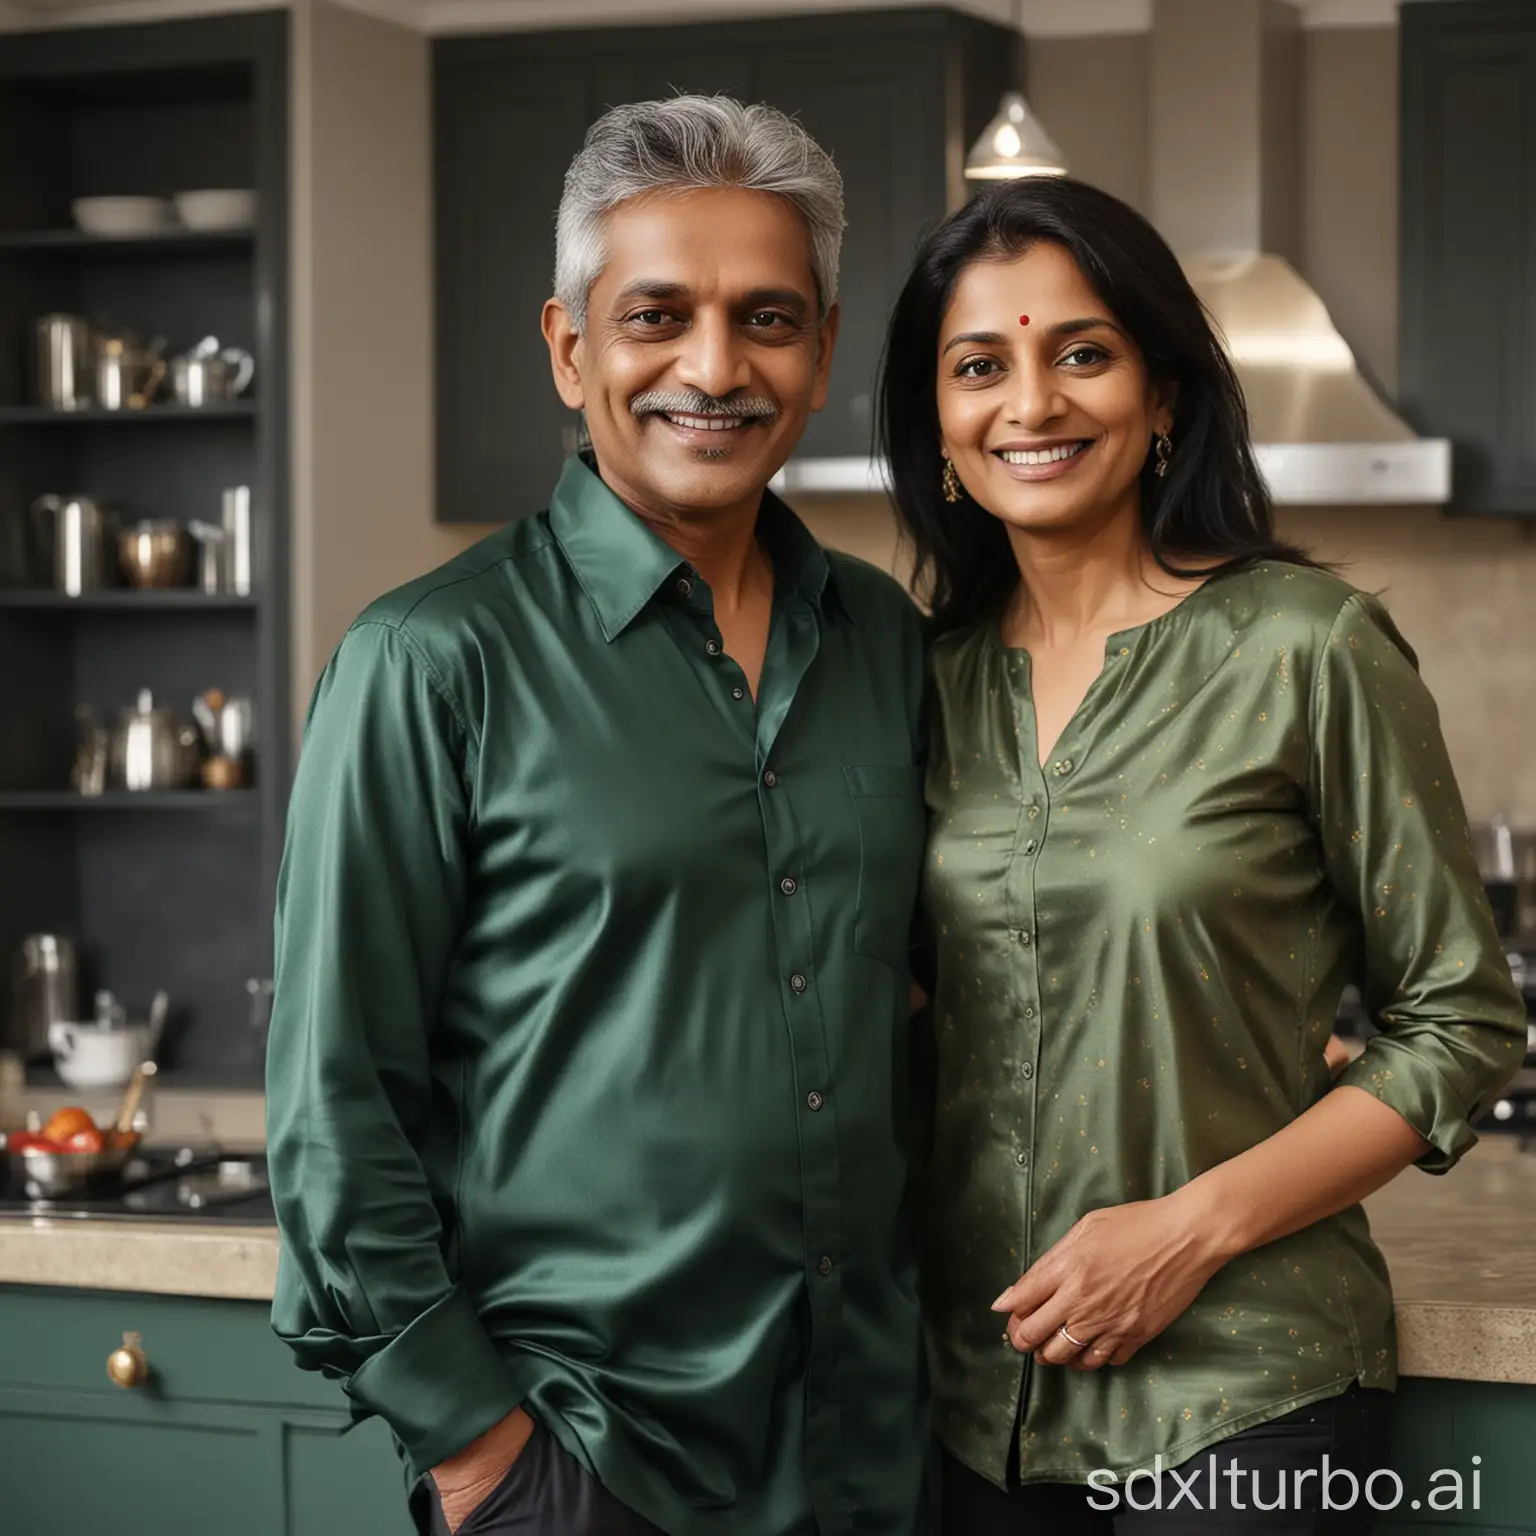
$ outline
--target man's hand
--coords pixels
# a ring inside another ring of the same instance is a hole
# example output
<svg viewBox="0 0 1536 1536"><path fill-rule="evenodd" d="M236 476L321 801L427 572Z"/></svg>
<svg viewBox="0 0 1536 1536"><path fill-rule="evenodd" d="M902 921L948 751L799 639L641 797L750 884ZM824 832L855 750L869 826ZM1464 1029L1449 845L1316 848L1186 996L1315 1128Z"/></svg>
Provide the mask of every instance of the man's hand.
<svg viewBox="0 0 1536 1536"><path fill-rule="evenodd" d="M450 1535L458 1530L474 1510L490 1496L522 1453L534 1429L534 1420L519 1406L461 1451L431 1470Z"/></svg>

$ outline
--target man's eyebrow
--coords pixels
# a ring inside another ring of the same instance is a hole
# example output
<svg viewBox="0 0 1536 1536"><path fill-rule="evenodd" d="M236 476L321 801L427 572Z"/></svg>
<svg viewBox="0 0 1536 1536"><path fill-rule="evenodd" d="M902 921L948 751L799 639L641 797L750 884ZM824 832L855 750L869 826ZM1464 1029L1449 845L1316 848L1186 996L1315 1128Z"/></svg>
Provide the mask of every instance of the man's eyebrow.
<svg viewBox="0 0 1536 1536"><path fill-rule="evenodd" d="M616 295L615 305L622 307L638 301L673 302L688 299L691 290L684 284L664 280L643 278L632 281ZM811 303L805 295L793 288L763 288L751 291L742 297L741 306L750 310L770 305L776 305L793 310L797 317L803 318L811 310Z"/></svg>
<svg viewBox="0 0 1536 1536"><path fill-rule="evenodd" d="M625 286L616 297L616 303L622 305L638 300L669 301L687 297L688 290L684 284L662 280L641 278L634 281Z"/></svg>
<svg viewBox="0 0 1536 1536"><path fill-rule="evenodd" d="M744 308L755 309L768 305L777 305L791 309L800 317L806 316L812 305L804 294L793 288L767 288L750 291L745 297Z"/></svg>

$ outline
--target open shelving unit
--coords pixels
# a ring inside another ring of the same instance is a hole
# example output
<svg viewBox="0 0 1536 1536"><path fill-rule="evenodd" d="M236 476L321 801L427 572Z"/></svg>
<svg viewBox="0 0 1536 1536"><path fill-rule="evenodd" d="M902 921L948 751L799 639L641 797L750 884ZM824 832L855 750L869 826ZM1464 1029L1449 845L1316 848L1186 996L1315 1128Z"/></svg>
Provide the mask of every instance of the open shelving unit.
<svg viewBox="0 0 1536 1536"><path fill-rule="evenodd" d="M271 975L271 912L290 772L287 390L288 18L281 10L183 21L10 34L0 60L0 139L29 147L0 174L0 718L0 962L6 968L24 933L70 933L80 945L82 1005L103 985L139 1014L162 985L173 997L165 1069L238 1082L260 1066L246 1018L245 978ZM147 517L218 522L223 488L251 486L253 590L249 596L117 588L70 597L50 589L45 517L30 510L42 494L89 495L112 503L124 525ZM144 687L182 712L207 687L253 698L258 725L252 789L82 796L69 789L77 705L90 704L109 725ZM257 370L249 397L203 410L156 403L139 410L60 412L38 402L31 344L35 320L54 311L80 315L101 328L164 337L171 357L208 335L253 353ZM205 187L255 187L260 208L254 230L106 238L71 228L71 199L91 195L171 193ZM8 988L0 987L0 1018L11 1008Z"/></svg>

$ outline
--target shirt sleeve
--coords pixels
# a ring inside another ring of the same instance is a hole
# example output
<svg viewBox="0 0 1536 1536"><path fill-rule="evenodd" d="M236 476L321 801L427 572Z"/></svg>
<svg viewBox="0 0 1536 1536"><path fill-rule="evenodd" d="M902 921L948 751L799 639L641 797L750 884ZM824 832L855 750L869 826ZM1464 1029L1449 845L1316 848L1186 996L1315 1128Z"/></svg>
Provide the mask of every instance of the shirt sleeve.
<svg viewBox="0 0 1536 1536"><path fill-rule="evenodd" d="M1523 1062L1526 1036L1525 1010L1495 930L1433 700L1418 674L1413 655L1379 602L1354 593L1337 616L1320 661L1314 701L1311 796L1330 879L1340 899L1359 914L1363 931L1364 1002L1379 1032L1337 1080L1370 1093L1397 1111L1430 1144L1418 1166L1444 1173L1477 1141L1471 1126Z"/></svg>
<svg viewBox="0 0 1536 1536"><path fill-rule="evenodd" d="M418 1475L458 1451L516 1407L520 1395L465 1291L453 1282L446 1262L443 1221L419 1152L433 1130L429 1044L465 905L472 749L461 721L408 639L388 624L363 622L347 636L316 688L291 801L277 900L275 993L267 1071L268 1159L282 1247L272 1320L302 1366L341 1381L358 1417L383 1416Z"/></svg>

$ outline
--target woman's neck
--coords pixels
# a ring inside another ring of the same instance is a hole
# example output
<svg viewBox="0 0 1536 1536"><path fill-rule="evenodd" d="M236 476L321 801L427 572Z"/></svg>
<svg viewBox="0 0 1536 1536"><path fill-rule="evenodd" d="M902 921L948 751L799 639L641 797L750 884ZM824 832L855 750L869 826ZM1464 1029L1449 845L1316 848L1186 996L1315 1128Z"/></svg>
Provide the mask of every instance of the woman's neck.
<svg viewBox="0 0 1536 1536"><path fill-rule="evenodd" d="M1004 641L1033 650L1068 648L1079 642L1101 642L1106 635L1143 624L1171 609L1201 583L1198 579L1171 577L1158 566L1137 516L1119 515L1096 526L1039 532L1009 526L1009 538L1020 573L1020 584L1005 613L1002 626Z"/></svg>

